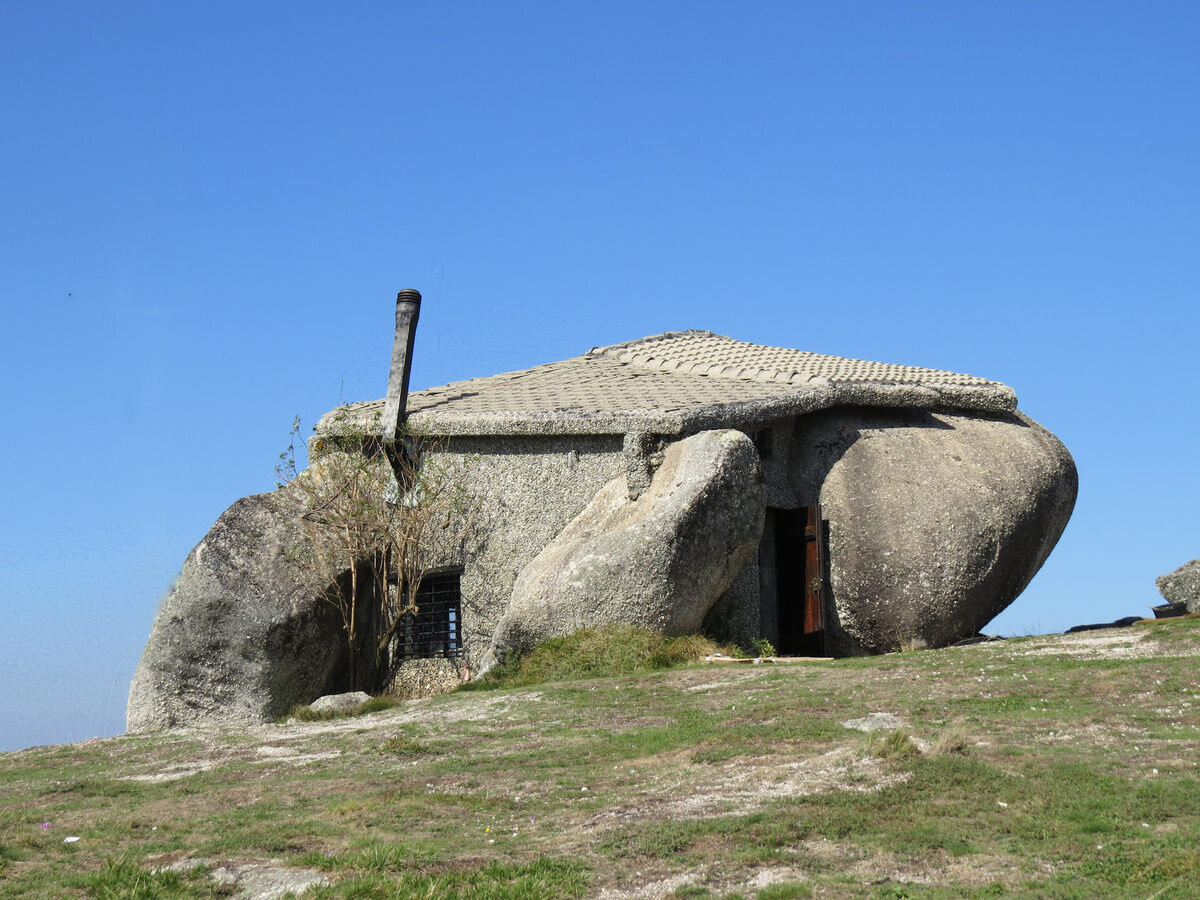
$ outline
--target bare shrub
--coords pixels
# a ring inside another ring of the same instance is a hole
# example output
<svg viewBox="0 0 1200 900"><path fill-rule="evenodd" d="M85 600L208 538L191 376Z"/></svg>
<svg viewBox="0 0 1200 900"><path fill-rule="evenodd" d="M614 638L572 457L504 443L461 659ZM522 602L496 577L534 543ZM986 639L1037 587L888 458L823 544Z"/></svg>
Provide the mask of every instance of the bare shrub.
<svg viewBox="0 0 1200 900"><path fill-rule="evenodd" d="M291 440L276 469L279 486L298 490L305 510L301 517L309 540L299 563L319 567L332 586L325 597L340 613L348 652L351 689L374 689L391 666L393 638L406 617L418 613L417 597L432 555L461 539L469 528L469 502L462 484L437 457L444 444L405 425L400 440L385 445L378 433L337 424L351 421L345 416L336 419L332 432L312 441L310 466L298 471L295 450L301 420L293 421Z"/></svg>

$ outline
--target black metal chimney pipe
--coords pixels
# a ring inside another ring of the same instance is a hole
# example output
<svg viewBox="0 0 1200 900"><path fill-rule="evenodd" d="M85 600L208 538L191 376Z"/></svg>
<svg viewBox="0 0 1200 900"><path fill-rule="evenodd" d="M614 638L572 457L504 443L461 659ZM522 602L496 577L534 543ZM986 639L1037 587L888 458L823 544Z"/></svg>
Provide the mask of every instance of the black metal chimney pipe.
<svg viewBox="0 0 1200 900"><path fill-rule="evenodd" d="M382 424L382 439L386 445L400 438L407 415L407 399L415 335L420 309L421 293L414 289L405 289L398 292L396 300L394 344Z"/></svg>

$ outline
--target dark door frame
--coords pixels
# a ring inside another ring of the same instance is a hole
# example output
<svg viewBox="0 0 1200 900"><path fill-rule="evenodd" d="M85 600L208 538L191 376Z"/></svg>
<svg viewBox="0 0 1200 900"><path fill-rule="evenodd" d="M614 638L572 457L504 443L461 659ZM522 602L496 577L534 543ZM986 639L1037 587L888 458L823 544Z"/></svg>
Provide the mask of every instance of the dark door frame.
<svg viewBox="0 0 1200 900"><path fill-rule="evenodd" d="M800 656L825 656L825 609L827 593L825 589L826 551L825 529L819 505L794 509L768 508L760 548L760 629L763 637L774 645L781 655Z"/></svg>

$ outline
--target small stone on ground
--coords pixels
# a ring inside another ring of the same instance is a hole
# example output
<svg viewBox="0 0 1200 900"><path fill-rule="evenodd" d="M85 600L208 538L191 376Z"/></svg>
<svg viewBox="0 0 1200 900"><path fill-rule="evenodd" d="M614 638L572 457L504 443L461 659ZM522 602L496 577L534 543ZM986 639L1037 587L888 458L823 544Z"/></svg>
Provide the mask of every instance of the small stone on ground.
<svg viewBox="0 0 1200 900"><path fill-rule="evenodd" d="M297 895L316 885L329 883L328 877L314 870L294 868L268 863L251 863L239 864L229 863L211 868L208 875L213 881L222 886L236 887L236 893L232 896L238 900L277 900L290 892ZM214 866L214 860L207 858L184 859L165 867L165 871L188 871L203 866Z"/></svg>
<svg viewBox="0 0 1200 900"><path fill-rule="evenodd" d="M892 730L902 727L903 723L898 716L888 713L872 713L866 716L852 719L842 722L843 727L866 732L872 732L882 730Z"/></svg>
<svg viewBox="0 0 1200 900"><path fill-rule="evenodd" d="M345 712L371 700L370 694L360 691L322 696L309 705L309 709L315 713L333 712L338 713Z"/></svg>

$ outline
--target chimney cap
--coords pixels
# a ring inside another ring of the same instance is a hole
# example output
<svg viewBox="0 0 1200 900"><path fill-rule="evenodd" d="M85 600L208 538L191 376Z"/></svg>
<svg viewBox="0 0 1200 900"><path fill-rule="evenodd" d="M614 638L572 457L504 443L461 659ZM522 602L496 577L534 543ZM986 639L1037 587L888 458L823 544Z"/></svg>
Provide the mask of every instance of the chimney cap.
<svg viewBox="0 0 1200 900"><path fill-rule="evenodd" d="M407 301L419 304L422 298L420 292L415 289L408 288L399 291L396 298L397 302Z"/></svg>

